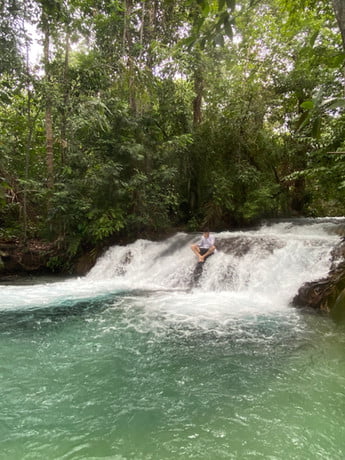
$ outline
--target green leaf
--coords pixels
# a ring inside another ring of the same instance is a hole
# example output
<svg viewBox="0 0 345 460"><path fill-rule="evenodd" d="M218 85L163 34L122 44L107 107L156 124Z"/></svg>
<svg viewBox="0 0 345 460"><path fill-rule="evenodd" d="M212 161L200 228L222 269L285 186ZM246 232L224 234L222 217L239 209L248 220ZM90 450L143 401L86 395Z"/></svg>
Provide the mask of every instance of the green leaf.
<svg viewBox="0 0 345 460"><path fill-rule="evenodd" d="M225 0L218 0L218 10L219 12L223 10L225 5Z"/></svg>
<svg viewBox="0 0 345 460"><path fill-rule="evenodd" d="M320 106L328 109L332 109L341 108L345 107L345 98L332 98L323 102Z"/></svg>
<svg viewBox="0 0 345 460"><path fill-rule="evenodd" d="M321 130L321 119L319 116L314 122L312 128L312 134L314 138L318 139L320 138Z"/></svg>
<svg viewBox="0 0 345 460"><path fill-rule="evenodd" d="M297 132L302 130L307 124L310 121L311 117L311 113L309 112L304 112L300 117L298 121L297 122Z"/></svg>
<svg viewBox="0 0 345 460"><path fill-rule="evenodd" d="M226 0L227 7L232 10L234 10L236 5L236 0Z"/></svg>
<svg viewBox="0 0 345 460"><path fill-rule="evenodd" d="M315 106L315 105L314 101L310 100L307 100L300 104L300 107L304 109L309 110L313 109Z"/></svg>
<svg viewBox="0 0 345 460"><path fill-rule="evenodd" d="M197 0L197 2L201 9L204 16L207 16L209 14L210 10L210 2L206 0Z"/></svg>
<svg viewBox="0 0 345 460"><path fill-rule="evenodd" d="M190 37L185 38L180 41L180 42L182 46L186 46L189 49L194 48L192 47L196 44L197 40L194 36L190 36Z"/></svg>
<svg viewBox="0 0 345 460"><path fill-rule="evenodd" d="M331 56L327 57L327 63L330 67L337 68L341 67L344 63L345 59L345 53L338 53L333 56Z"/></svg>
<svg viewBox="0 0 345 460"><path fill-rule="evenodd" d="M311 36L309 42L310 42L310 46L313 47L317 38L319 35L319 30L315 31Z"/></svg>

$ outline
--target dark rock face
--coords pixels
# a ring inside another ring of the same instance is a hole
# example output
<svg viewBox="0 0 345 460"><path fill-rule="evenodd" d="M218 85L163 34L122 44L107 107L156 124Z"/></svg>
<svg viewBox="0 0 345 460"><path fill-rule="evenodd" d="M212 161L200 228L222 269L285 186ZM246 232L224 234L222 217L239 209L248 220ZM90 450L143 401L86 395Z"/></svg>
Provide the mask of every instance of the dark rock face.
<svg viewBox="0 0 345 460"><path fill-rule="evenodd" d="M15 240L9 241L0 241L0 275L6 276L17 275L32 273L47 272L47 264L50 258L54 253L55 249L52 243L35 240L31 240L25 244L23 242Z"/></svg>
<svg viewBox="0 0 345 460"><path fill-rule="evenodd" d="M256 237L255 238L248 236L237 236L229 237L225 239L221 239L216 241L216 248L227 254L232 254L237 257L243 256L251 250L256 247L260 249L260 251L269 253L273 253L274 250L283 247L283 244L277 239L272 238L268 239L264 237L260 238Z"/></svg>
<svg viewBox="0 0 345 460"><path fill-rule="evenodd" d="M299 290L292 302L294 306L301 307L305 307L305 306L331 313L331 315L335 314L337 309L337 314L339 317L339 311L345 303L340 301L344 296L343 292L345 288L345 238L333 251L332 256L333 262L329 273L327 277L316 281L305 283Z"/></svg>

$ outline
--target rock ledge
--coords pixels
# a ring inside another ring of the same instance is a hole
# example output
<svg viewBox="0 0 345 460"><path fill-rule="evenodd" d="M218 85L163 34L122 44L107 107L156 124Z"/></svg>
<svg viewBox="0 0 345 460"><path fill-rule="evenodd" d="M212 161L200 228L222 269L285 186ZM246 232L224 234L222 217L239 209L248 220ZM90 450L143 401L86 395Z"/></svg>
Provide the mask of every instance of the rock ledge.
<svg viewBox="0 0 345 460"><path fill-rule="evenodd" d="M332 265L330 270L328 276L322 279L306 283L301 287L291 303L298 307L309 307L329 313L336 319L345 319L345 239L344 237L337 247L332 251Z"/></svg>

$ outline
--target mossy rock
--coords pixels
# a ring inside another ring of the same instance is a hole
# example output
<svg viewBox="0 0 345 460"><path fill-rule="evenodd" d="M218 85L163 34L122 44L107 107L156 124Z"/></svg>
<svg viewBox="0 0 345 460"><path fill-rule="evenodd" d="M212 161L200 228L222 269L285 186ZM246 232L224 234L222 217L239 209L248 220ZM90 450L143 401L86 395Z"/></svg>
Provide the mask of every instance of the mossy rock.
<svg viewBox="0 0 345 460"><path fill-rule="evenodd" d="M343 289L338 296L332 308L330 313L332 318L337 322L341 322L344 323L345 321L345 289Z"/></svg>

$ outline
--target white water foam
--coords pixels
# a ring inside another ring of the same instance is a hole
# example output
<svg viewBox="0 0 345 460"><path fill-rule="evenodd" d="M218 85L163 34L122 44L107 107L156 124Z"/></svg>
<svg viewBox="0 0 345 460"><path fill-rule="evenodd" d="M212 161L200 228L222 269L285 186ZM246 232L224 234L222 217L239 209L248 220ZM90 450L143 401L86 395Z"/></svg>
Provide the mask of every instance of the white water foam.
<svg viewBox="0 0 345 460"><path fill-rule="evenodd" d="M303 226L297 226L290 223L285 223L263 228L255 231L239 232L223 232L215 236L220 247L227 241L227 248L219 251L205 263L199 289L206 292L244 292L250 295L278 298L286 302L295 294L300 286L307 281L317 279L326 275L330 266L330 252L340 239L334 232L330 234L326 224L318 224ZM190 285L196 262L195 256L190 249L191 242L199 238L180 233L165 241L159 243L141 240L125 247L111 247L88 274L88 279L93 281L108 278L122 280L130 287L155 290L167 288L178 288L187 289ZM242 245L246 246L246 251L235 250Z"/></svg>
<svg viewBox="0 0 345 460"><path fill-rule="evenodd" d="M199 287L192 287L193 273L196 263L196 258L189 247L191 243L198 240L200 236L180 233L162 242L139 240L127 246L115 246L106 251L86 277L55 283L27 286L1 286L1 309L23 308L50 305L71 299L84 299L93 298L104 294L125 291L151 291L152 295L146 296L145 308L153 312L160 311L166 315L172 314L183 319L196 315L200 317L226 320L229 315L243 315L266 311L268 313L288 308L289 303L301 285L308 281L319 279L328 273L331 261L330 257L331 251L340 239L337 233L338 222L315 221L301 226L291 222L279 223L249 231L223 232L215 235L217 243L221 249L205 263Z"/></svg>

